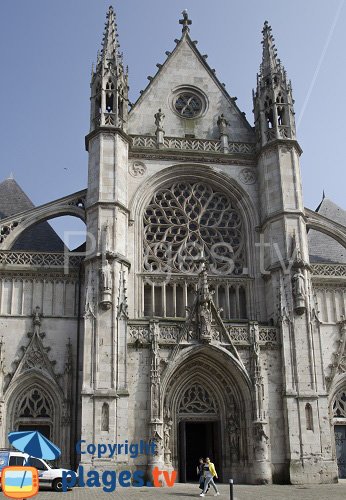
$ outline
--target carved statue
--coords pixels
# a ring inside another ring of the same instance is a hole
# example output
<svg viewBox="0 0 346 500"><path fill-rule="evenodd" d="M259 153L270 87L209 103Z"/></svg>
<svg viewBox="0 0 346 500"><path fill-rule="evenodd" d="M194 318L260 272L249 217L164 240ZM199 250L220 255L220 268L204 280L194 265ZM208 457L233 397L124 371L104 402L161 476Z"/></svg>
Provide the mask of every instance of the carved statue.
<svg viewBox="0 0 346 500"><path fill-rule="evenodd" d="M256 340L253 345L253 352L254 360L255 372L260 366L260 347L258 342Z"/></svg>
<svg viewBox="0 0 346 500"><path fill-rule="evenodd" d="M158 111L154 116L155 120L155 124L157 128L157 131L163 131L163 123L165 116L160 107Z"/></svg>
<svg viewBox="0 0 346 500"><path fill-rule="evenodd" d="M112 290L112 278L111 267L107 259L105 259L105 261L101 269L101 285L103 290Z"/></svg>
<svg viewBox="0 0 346 500"><path fill-rule="evenodd" d="M156 429L153 433L152 438L149 440L150 444L154 445L154 451L153 455L156 456L156 457L161 455L162 453L162 438Z"/></svg>
<svg viewBox="0 0 346 500"><path fill-rule="evenodd" d="M294 298L305 297L305 278L303 274L301 269L298 269L297 273L293 276L293 283L294 285L293 290Z"/></svg>
<svg viewBox="0 0 346 500"><path fill-rule="evenodd" d="M168 452L170 451L169 447L170 439L170 435L171 425L168 424L170 423L165 423L164 428L164 447L166 452Z"/></svg>
<svg viewBox="0 0 346 500"><path fill-rule="evenodd" d="M293 276L292 280L294 304L294 308L296 313L300 315L304 313L306 307L305 306L306 289L305 286L305 278L300 267L297 271Z"/></svg>
<svg viewBox="0 0 346 500"><path fill-rule="evenodd" d="M212 314L210 309L210 305L211 304L206 301L202 303L201 303L199 311L200 327L200 338L203 339L211 339L212 335Z"/></svg>
<svg viewBox="0 0 346 500"><path fill-rule="evenodd" d="M261 423L255 423L253 428L254 438L254 452L256 460L264 461L262 460L268 460L268 444L269 438L265 431L264 425Z"/></svg>
<svg viewBox="0 0 346 500"><path fill-rule="evenodd" d="M229 441L230 450L232 459L232 461L238 461L240 454L240 432L239 423L236 415L233 415L228 418L226 430L228 435Z"/></svg>
<svg viewBox="0 0 346 500"><path fill-rule="evenodd" d="M221 114L218 118L217 124L219 128L219 131L220 135L227 135L227 129L229 125L229 122L228 122L223 114Z"/></svg>

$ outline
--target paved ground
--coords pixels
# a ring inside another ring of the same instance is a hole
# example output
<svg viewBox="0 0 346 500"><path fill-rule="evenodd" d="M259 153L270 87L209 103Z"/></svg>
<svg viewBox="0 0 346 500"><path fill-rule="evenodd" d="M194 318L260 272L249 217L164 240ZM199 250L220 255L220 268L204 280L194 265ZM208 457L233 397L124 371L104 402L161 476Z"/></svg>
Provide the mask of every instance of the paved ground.
<svg viewBox="0 0 346 500"><path fill-rule="evenodd" d="M36 498L38 500L53 500L62 497L62 500L105 500L115 498L119 500L160 500L164 499L171 500L190 500L193 498L200 498L199 495L198 485L186 484L177 484L172 488L118 488L112 493L106 493L98 488L77 488L66 493L56 493L49 491L41 491ZM346 481L339 484L331 485L297 486L254 486L236 485L234 500L280 500L284 499L297 500L346 500ZM218 485L221 494L220 499L230 499L229 488L227 485ZM208 499L214 498L212 493L208 493L205 498Z"/></svg>

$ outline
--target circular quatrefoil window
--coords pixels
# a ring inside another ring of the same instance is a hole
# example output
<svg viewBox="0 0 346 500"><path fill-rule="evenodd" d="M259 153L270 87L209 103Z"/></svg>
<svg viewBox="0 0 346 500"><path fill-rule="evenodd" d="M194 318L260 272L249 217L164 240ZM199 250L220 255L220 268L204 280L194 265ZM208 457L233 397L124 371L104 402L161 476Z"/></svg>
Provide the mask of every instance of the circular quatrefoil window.
<svg viewBox="0 0 346 500"><path fill-rule="evenodd" d="M178 94L175 98L174 107L176 112L180 115L185 118L194 118L199 117L202 113L205 107L201 98L195 93L187 91Z"/></svg>

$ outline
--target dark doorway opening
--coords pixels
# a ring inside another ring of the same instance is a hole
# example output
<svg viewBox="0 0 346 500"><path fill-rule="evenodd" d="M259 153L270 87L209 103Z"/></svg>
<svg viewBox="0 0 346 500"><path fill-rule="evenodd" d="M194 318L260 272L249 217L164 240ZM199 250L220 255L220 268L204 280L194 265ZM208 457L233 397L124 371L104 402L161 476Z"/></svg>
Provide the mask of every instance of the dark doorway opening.
<svg viewBox="0 0 346 500"><path fill-rule="evenodd" d="M22 424L18 426L18 431L38 431L48 439L52 439L50 437L50 427L49 425L37 424Z"/></svg>
<svg viewBox="0 0 346 500"><path fill-rule="evenodd" d="M220 448L220 426L219 422L188 422L184 421L180 423L179 431L180 455L179 479L181 483L190 481L197 482L198 478L196 471L199 457L210 457L215 466L220 478L221 472L220 468L221 464L220 459L221 455Z"/></svg>
<svg viewBox="0 0 346 500"><path fill-rule="evenodd" d="M334 427L335 435L336 453L338 469L340 479L346 479L346 425L337 425Z"/></svg>

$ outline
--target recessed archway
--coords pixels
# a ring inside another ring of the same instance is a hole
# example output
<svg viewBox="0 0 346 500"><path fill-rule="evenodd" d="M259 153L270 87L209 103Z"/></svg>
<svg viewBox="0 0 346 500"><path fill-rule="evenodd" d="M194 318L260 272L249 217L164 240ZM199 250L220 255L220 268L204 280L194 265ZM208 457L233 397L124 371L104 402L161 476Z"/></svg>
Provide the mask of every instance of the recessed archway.
<svg viewBox="0 0 346 500"><path fill-rule="evenodd" d="M183 482L191 479L191 460L194 467L199 457L211 455L217 467L220 478L234 477L239 481L246 481L246 469L252 460L253 450L249 445L251 433L252 413L252 405L251 390L248 382L232 359L217 349L210 346L200 346L194 348L175 361L169 374L163 381L163 412L166 424L167 418L171 423L168 455L174 468L179 472L179 480ZM194 443L197 429L206 432L206 436L199 439L204 442L204 447ZM188 446L192 447L196 456L192 457ZM165 460L168 452L165 448Z"/></svg>

